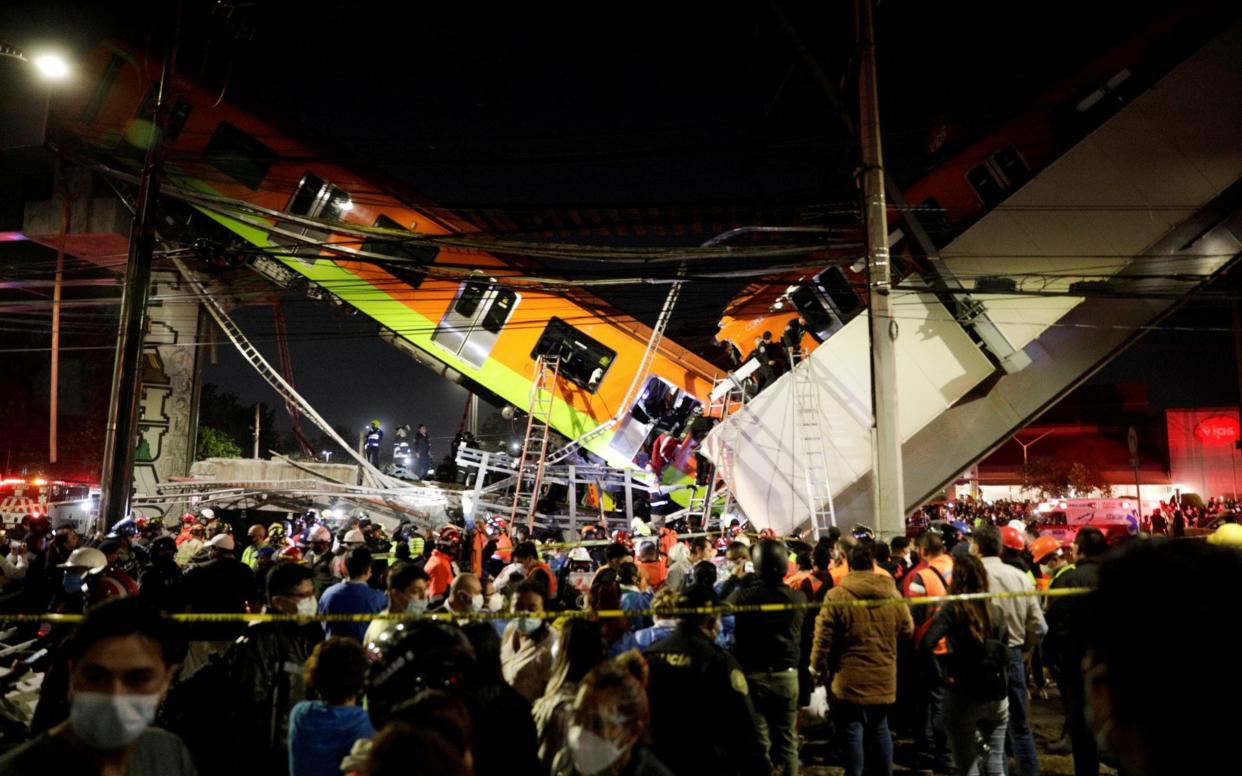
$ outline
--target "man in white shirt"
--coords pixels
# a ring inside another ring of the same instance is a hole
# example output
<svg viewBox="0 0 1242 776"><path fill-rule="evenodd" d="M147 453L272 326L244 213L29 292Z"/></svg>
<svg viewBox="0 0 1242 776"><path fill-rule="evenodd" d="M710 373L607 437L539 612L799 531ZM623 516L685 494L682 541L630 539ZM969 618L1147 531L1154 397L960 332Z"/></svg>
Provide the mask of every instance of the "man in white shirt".
<svg viewBox="0 0 1242 776"><path fill-rule="evenodd" d="M994 599L993 603L1004 613L1010 650L1009 683L1009 716L1008 739L1021 776L1039 776L1039 765L1027 707L1027 691L1024 655L1036 646L1048 630L1037 595ZM1029 576L1018 569L1003 563L1000 558L1001 540L999 530L985 523L973 532L972 551L981 558L988 575L990 593L1034 591L1034 585Z"/></svg>

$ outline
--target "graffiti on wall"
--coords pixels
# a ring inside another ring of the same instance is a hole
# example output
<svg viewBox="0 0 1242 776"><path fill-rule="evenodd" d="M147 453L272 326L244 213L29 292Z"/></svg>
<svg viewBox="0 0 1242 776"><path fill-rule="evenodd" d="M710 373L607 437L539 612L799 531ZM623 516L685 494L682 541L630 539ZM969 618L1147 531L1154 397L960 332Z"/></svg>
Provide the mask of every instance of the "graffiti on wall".
<svg viewBox="0 0 1242 776"><path fill-rule="evenodd" d="M199 317L199 306L176 272L155 272L152 283L152 301L149 307L149 327L145 340L142 392L139 408L139 441L135 455L134 478L134 495L136 499L157 495L158 484L188 473L193 457L191 432ZM170 507L144 507L136 511L149 516L162 516Z"/></svg>

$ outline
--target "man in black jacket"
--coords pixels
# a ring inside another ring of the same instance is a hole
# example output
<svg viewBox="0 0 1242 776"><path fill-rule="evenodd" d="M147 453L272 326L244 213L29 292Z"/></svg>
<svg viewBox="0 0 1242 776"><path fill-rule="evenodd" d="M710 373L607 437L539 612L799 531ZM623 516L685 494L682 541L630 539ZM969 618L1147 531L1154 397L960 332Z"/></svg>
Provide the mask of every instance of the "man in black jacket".
<svg viewBox="0 0 1242 776"><path fill-rule="evenodd" d="M661 761L676 774L708 773L718 776L771 773L771 769L754 725L754 712L745 675L736 660L713 641L719 621L715 615L688 614L679 617L677 630L643 651L651 669L648 689L654 750ZM696 585L678 600L678 607L691 608L715 605L715 596L707 585ZM728 732L722 735L721 720L728 720ZM694 707L687 714L687 704Z"/></svg>
<svg viewBox="0 0 1242 776"><path fill-rule="evenodd" d="M801 636L804 614L801 610L790 609L785 611L758 613L739 612L735 615L734 654L744 671L754 709L760 741L774 766L781 768L786 776L794 776L798 771L798 736L796 728L798 704L798 669L801 653ZM799 604L805 602L804 594L785 585L783 579L788 570L788 551L783 543L773 539L762 539L751 548L751 557L755 570L727 600L729 604L744 606L764 604Z"/></svg>
<svg viewBox="0 0 1242 776"><path fill-rule="evenodd" d="M1099 750L1085 716L1084 678L1082 664L1087 652L1087 642L1091 627L1091 602L1087 596L1052 598L1046 614L1049 629L1048 638L1059 665L1058 685L1061 689L1068 730L1071 742L1076 776L1099 773ZM1087 526L1078 530L1073 543L1075 567L1058 576L1051 585L1050 589L1073 588L1099 588L1100 561L1109 549L1107 539L1098 528Z"/></svg>

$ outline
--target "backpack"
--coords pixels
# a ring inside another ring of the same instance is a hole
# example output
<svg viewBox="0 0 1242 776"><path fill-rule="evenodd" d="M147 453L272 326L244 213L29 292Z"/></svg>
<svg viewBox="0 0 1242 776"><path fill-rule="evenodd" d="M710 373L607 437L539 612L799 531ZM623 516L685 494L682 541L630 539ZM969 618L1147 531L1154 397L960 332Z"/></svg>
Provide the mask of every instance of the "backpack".
<svg viewBox="0 0 1242 776"><path fill-rule="evenodd" d="M994 633L981 643L972 639L960 641L953 632L949 637L949 653L943 663L945 684L954 686L976 701L997 701L1007 697L1010 651L1005 638L1005 624L1003 616L994 611L992 616L998 621Z"/></svg>

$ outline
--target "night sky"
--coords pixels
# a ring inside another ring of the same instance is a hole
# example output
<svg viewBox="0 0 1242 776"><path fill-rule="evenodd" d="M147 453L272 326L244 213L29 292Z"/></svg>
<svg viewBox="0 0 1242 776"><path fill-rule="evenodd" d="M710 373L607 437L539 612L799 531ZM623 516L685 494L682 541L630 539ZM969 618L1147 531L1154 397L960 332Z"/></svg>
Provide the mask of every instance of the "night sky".
<svg viewBox="0 0 1242 776"><path fill-rule="evenodd" d="M854 207L855 149L767 2L444 4L376 4L358 0L260 1L245 15L254 40L233 44L204 10L209 4L188 0L182 66L228 77L227 97L287 126L307 128L332 151L382 169L442 205L466 208L594 207L640 203L651 206L794 203L800 208ZM1178 4L1049 2L1012 4L885 1L877 18L886 163L900 182L922 173L931 136L993 125L1144 21L1148 13ZM457 430L466 395L375 337L366 319L347 317L320 303L289 298L287 305L296 384L326 418L355 430L374 416L392 424L427 422L443 443ZM1149 382L1156 406L1231 404L1238 402L1228 305L1216 303L1177 314L1164 324L1191 330L1152 333L1094 380ZM23 46L60 40L71 55L110 35L142 44L151 32L151 3L9 0L0 6L0 39ZM850 65L853 33L850 3L784 3L789 19L829 76L838 79ZM223 346L205 378L249 402L275 398L233 351ZM689 336L711 334L717 314L699 303L674 323ZM237 321L258 340L269 340L272 311L261 306L238 312ZM643 318L654 310L645 291L614 299ZM737 286L702 288L696 298L724 302Z"/></svg>

